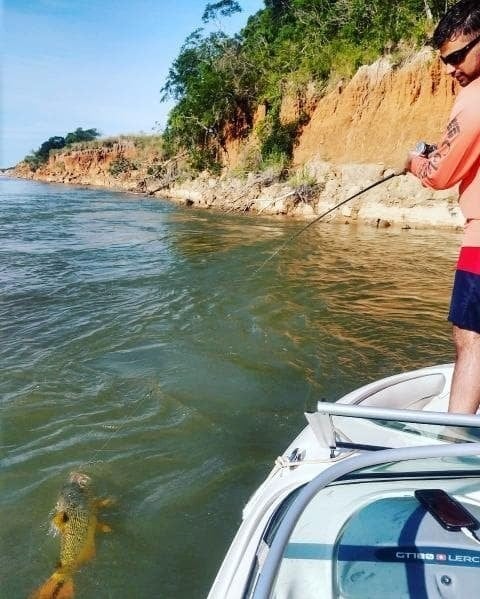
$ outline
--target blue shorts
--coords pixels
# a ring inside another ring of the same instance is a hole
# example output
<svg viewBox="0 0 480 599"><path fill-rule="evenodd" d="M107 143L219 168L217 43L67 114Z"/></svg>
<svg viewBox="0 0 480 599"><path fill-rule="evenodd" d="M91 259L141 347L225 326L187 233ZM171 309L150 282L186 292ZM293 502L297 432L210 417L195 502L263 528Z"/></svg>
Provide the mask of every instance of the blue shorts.
<svg viewBox="0 0 480 599"><path fill-rule="evenodd" d="M452 323L460 328L476 332L480 334L480 274L476 274L461 270L456 270L448 319Z"/></svg>

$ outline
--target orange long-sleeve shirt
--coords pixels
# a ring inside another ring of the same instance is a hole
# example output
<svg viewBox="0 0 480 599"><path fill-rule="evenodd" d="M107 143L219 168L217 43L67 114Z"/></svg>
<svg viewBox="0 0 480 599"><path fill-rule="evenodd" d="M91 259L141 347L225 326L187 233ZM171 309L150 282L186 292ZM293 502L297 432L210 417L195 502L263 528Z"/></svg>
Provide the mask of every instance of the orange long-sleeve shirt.
<svg viewBox="0 0 480 599"><path fill-rule="evenodd" d="M446 131L435 152L427 158L417 156L412 159L410 169L413 174L418 177L424 186L439 190L449 188L459 183L459 205L466 220L464 237L462 245L480 247L480 77L460 90L452 110Z"/></svg>

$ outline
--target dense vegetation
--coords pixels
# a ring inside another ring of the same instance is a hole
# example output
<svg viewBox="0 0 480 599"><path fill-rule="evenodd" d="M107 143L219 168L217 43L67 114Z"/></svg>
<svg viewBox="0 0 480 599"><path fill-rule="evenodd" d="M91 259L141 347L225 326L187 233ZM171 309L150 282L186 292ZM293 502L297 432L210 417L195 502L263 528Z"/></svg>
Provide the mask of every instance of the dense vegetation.
<svg viewBox="0 0 480 599"><path fill-rule="evenodd" d="M49 139L42 143L38 150L34 151L25 157L24 161L30 166L31 170L35 170L48 160L51 150L58 150L75 143L84 142L89 142L96 139L101 134L94 128L84 130L86 129L79 127L73 132L69 132L65 137L59 136L50 137Z"/></svg>
<svg viewBox="0 0 480 599"><path fill-rule="evenodd" d="M331 77L350 77L359 66L373 61L381 55L388 54L394 58L427 42L433 25L453 1L437 0L265 0L265 8L252 16L240 34L230 37L219 31L207 34L200 28L188 37L171 67L163 89L163 98L177 101L169 116L165 132L165 148L172 154L182 149L188 150L191 164L194 168L216 170L229 128L234 127L237 134L251 131L254 110L260 104L267 106L267 116L258 132L261 143L260 154L257 158L261 163L286 162L291 155L295 138L304 120L285 126L280 121L280 107L282 95L287 85L300 90L313 81L319 91ZM221 0L207 4L203 17L205 24L242 10L236 0Z"/></svg>

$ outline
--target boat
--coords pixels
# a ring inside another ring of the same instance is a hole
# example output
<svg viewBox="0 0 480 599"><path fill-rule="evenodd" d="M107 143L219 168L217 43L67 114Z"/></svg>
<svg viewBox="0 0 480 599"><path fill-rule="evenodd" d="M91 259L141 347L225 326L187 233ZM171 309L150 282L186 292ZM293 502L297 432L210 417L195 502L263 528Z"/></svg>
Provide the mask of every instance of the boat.
<svg viewBox="0 0 480 599"><path fill-rule="evenodd" d="M307 425L275 462L273 469L244 507L241 523L209 592L208 599L404 599L442 598L471 599L477 596L480 577L480 418L475 415L448 414L447 410L454 364L445 364L402 373L370 383L332 402L319 401L314 411L306 414Z"/></svg>

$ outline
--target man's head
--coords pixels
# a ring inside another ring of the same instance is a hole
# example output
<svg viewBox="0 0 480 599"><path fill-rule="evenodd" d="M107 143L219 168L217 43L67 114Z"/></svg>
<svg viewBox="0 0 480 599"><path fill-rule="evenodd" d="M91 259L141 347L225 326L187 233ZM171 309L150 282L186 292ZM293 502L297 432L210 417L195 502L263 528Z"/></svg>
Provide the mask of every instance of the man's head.
<svg viewBox="0 0 480 599"><path fill-rule="evenodd" d="M449 74L457 80L462 88L480 76L480 2L476 0L461 0L450 8L438 24L433 36L433 45L437 48Z"/></svg>

